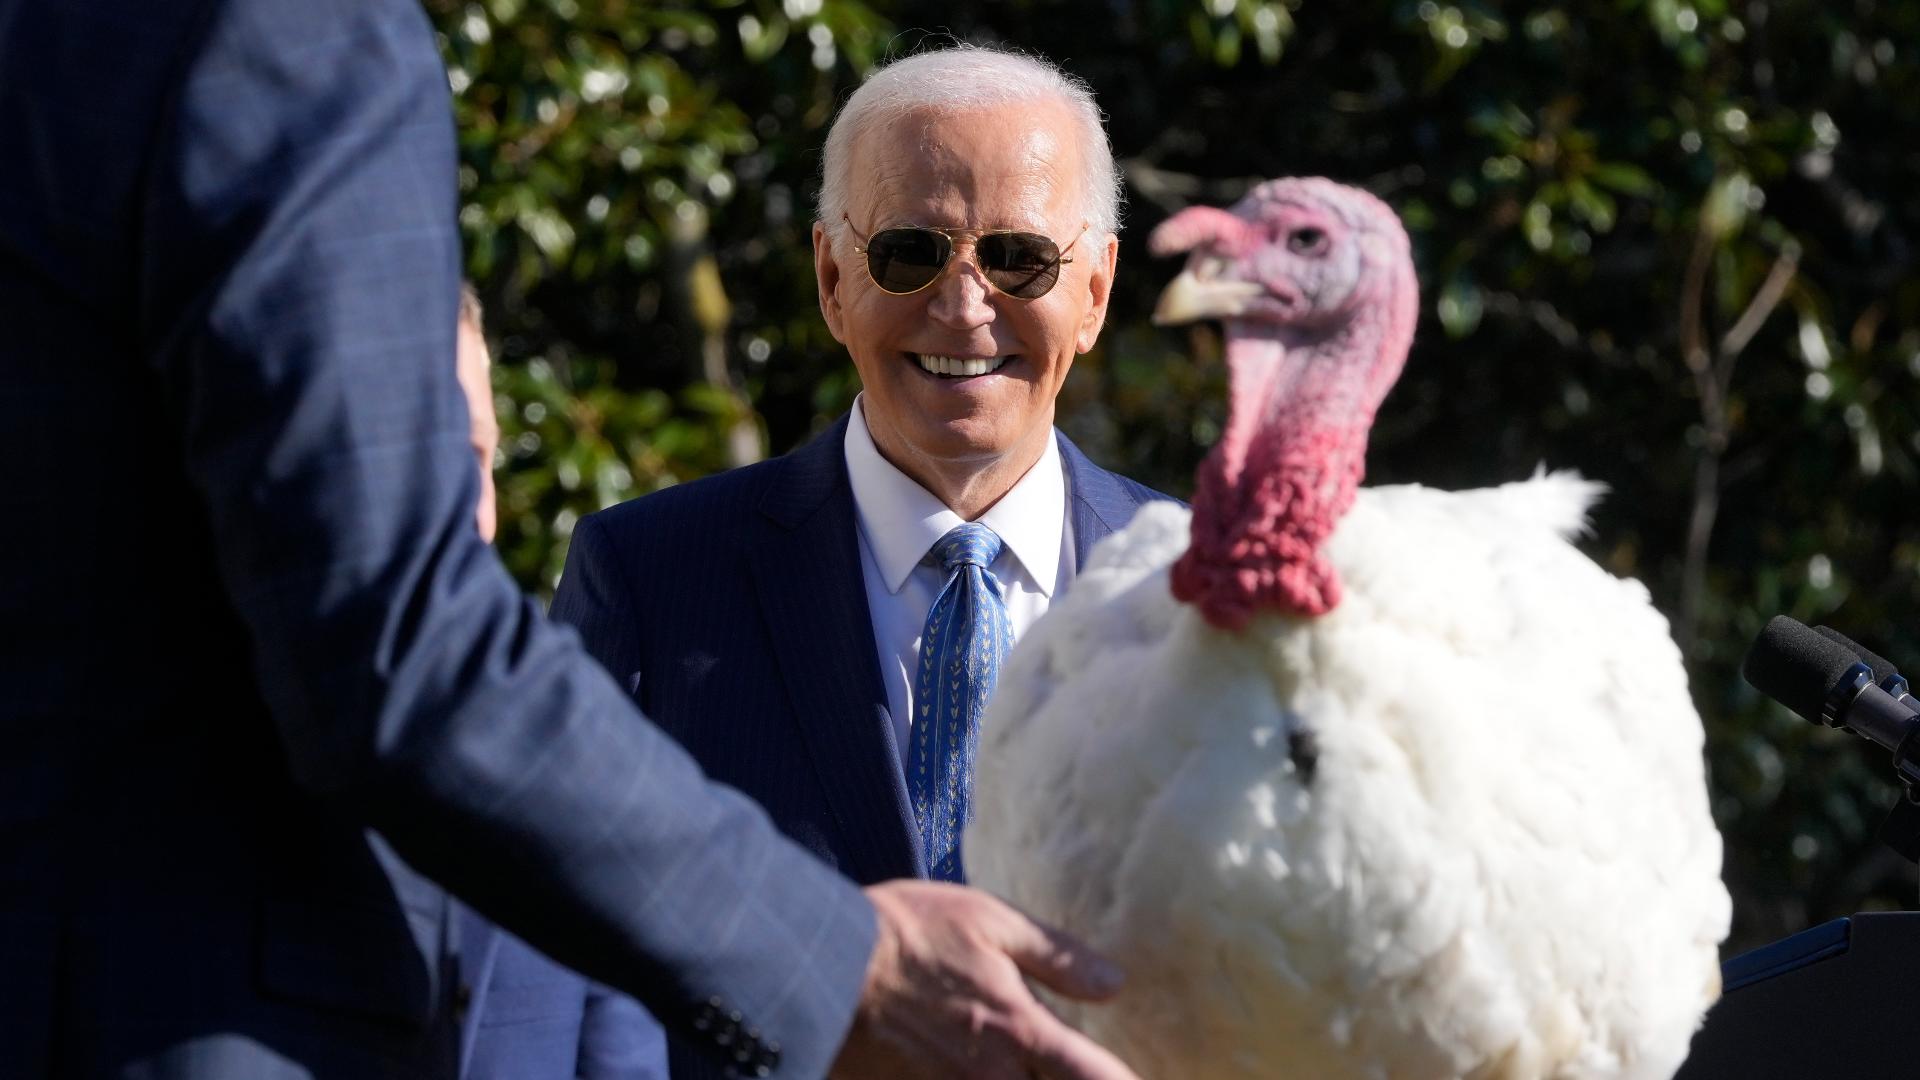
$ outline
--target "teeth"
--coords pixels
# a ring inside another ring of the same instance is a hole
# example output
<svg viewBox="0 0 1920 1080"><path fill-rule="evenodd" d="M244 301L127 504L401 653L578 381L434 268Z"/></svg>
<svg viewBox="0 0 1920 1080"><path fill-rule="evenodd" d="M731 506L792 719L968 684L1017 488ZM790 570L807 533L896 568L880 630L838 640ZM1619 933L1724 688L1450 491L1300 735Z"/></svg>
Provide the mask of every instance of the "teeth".
<svg viewBox="0 0 1920 1080"><path fill-rule="evenodd" d="M1006 363L1009 357L980 358L959 358L918 353L917 360L922 369L934 374L961 377L984 375L998 369Z"/></svg>

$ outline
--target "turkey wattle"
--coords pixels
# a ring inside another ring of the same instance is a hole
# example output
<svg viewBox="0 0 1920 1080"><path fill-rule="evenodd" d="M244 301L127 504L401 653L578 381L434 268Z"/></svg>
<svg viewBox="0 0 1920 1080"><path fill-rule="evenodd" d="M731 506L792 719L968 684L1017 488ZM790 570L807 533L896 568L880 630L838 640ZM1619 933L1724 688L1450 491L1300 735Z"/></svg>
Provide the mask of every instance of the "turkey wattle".
<svg viewBox="0 0 1920 1080"><path fill-rule="evenodd" d="M1223 319L1232 396L1227 432L1199 472L1193 511L1153 504L1095 550L1067 595L1023 637L1004 670L983 730L966 858L974 881L1087 938L1129 970L1129 987L1116 1005L1065 1012L1149 1078L1670 1077L1719 986L1717 948L1731 917L1703 774L1703 733L1668 626L1637 581L1615 579L1570 545L1600 487L1566 472L1457 494L1409 486L1357 490L1372 413L1399 373L1416 323L1417 287L1404 230L1377 198L1321 179L1287 179L1263 184L1230 211L1188 209L1153 233L1157 253L1192 252L1156 316Z"/></svg>

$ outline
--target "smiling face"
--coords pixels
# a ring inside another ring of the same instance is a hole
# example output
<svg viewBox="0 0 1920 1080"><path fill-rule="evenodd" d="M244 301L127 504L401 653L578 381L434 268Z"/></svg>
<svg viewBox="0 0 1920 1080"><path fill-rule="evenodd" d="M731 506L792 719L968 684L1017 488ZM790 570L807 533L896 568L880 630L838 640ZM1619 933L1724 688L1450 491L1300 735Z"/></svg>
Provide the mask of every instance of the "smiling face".
<svg viewBox="0 0 1920 1080"><path fill-rule="evenodd" d="M1055 400L1075 356L1092 348L1102 324L1118 245L1113 235L1081 234L1086 201L1078 182L1083 170L1071 115L1063 105L1041 101L948 114L912 111L866 133L852 148L851 225L866 237L886 227L921 226L948 231L958 240L948 265L931 285L910 295L891 295L875 286L851 231L833 246L824 227L815 225L814 244L821 308L832 334L847 348L864 383L864 417L884 457L956 509L955 490L971 491L967 501L991 504L1037 461L1051 433ZM975 260L972 240L984 231L1022 231L1052 238L1070 258L1053 289L1035 301L1013 298L988 283Z"/></svg>

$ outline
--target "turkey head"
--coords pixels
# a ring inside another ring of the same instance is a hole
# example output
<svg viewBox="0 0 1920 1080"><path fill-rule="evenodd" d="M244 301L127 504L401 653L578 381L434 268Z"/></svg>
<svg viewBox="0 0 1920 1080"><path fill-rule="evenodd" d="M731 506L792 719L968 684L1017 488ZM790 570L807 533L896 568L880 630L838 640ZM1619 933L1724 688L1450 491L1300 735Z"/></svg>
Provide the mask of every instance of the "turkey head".
<svg viewBox="0 0 1920 1080"><path fill-rule="evenodd" d="M1366 192L1319 178L1287 178L1262 183L1228 211L1196 206L1172 216L1150 235L1155 255L1189 253L1187 266L1162 294L1153 319L1163 325L1217 317L1223 324L1231 394L1226 432L1197 472L1189 546L1171 572L1172 593L1222 630L1240 630L1261 610L1309 617L1331 611L1340 599L1340 582L1320 549L1350 505L1364 470L1365 447L1375 411L1402 369L1417 317L1418 288L1405 231L1390 207Z"/></svg>

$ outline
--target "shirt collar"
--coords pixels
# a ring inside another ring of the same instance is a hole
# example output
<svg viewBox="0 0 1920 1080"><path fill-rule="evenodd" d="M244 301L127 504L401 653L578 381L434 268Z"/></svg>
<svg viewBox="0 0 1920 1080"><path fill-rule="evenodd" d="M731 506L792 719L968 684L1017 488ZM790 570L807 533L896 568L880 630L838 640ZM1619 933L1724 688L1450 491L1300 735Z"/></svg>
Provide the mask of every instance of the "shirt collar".
<svg viewBox="0 0 1920 1080"><path fill-rule="evenodd" d="M926 553L947 532L964 522L957 514L880 455L863 417L863 394L855 400L843 445L859 523L889 593L897 594ZM1051 597L1057 584L1065 516L1065 479L1056 439L1047 438L1040 460L978 520L996 532L1041 593Z"/></svg>

